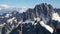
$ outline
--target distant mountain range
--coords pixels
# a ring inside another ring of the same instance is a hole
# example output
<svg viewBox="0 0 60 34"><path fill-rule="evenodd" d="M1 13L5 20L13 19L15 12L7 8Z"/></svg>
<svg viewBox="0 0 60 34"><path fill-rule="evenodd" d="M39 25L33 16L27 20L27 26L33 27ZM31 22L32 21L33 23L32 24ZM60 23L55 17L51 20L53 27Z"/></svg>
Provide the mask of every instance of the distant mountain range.
<svg viewBox="0 0 60 34"><path fill-rule="evenodd" d="M35 6L35 8L32 9L32 8L25 9L25 8L12 8L12 9L2 9L2 10L0 10L0 13L4 13L2 15L0 15L0 24L2 24L5 23L9 25L5 25L6 27L8 27L8 30L12 30L13 28L17 27L19 23L22 20L23 22L31 22L32 21L32 23L34 23L35 18L39 18L37 20L39 20L40 18L43 18L43 20L45 21L45 24L48 24L47 22L49 22L50 20L52 20L52 15L53 13L58 13L59 16L60 16L60 9L53 8L52 5L49 4L46 4L46 3L41 3L41 4ZM23 11L23 13L21 11ZM20 11L20 14L19 11ZM9 28L12 28L12 29ZM6 13L7 12L7 13ZM60 24L60 23L59 24ZM60 26L60 25L59 25ZM9 26L9 27L8 26Z"/></svg>
<svg viewBox="0 0 60 34"><path fill-rule="evenodd" d="M14 11L16 11L20 13L25 12L28 8L23 7L21 8L12 7L8 8L2 7L0 5L0 15L4 14L5 13L10 13Z"/></svg>

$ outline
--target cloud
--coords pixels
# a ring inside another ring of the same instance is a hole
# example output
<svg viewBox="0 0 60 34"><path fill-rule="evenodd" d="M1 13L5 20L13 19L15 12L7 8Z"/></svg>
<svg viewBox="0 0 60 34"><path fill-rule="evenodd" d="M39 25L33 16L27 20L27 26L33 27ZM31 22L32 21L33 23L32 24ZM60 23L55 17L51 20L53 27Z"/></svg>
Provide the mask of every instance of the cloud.
<svg viewBox="0 0 60 34"><path fill-rule="evenodd" d="M25 11L29 8L27 7L21 7L19 10L20 13L27 12Z"/></svg>
<svg viewBox="0 0 60 34"><path fill-rule="evenodd" d="M15 6L17 7L6 5L8 4L0 4L0 10L1 14L5 13L9 13L13 11L18 11L20 13L26 12L27 9L32 7L24 7L26 6L19 7Z"/></svg>
<svg viewBox="0 0 60 34"><path fill-rule="evenodd" d="M0 10L4 9L8 9L12 7L6 4L0 4Z"/></svg>
<svg viewBox="0 0 60 34"><path fill-rule="evenodd" d="M7 8L9 8L12 7L5 4L0 4L0 7Z"/></svg>

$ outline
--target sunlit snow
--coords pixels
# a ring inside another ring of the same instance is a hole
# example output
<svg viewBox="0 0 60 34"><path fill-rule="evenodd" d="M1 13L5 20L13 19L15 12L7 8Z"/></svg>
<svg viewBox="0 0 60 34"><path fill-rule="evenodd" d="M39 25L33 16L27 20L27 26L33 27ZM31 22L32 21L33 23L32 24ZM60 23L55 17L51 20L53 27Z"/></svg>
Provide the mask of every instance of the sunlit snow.
<svg viewBox="0 0 60 34"><path fill-rule="evenodd" d="M44 22L42 21L40 21L41 26L42 26L48 30L49 32L53 33L54 29L48 25L44 24Z"/></svg>
<svg viewBox="0 0 60 34"><path fill-rule="evenodd" d="M52 20L59 21L60 23L60 15L59 17L58 13L53 13L52 16Z"/></svg>

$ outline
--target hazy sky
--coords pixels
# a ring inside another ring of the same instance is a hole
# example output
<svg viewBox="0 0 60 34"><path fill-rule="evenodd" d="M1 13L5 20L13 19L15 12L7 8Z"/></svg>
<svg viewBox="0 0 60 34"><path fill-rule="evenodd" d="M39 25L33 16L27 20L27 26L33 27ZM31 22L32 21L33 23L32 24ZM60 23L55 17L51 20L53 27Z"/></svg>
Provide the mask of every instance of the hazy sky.
<svg viewBox="0 0 60 34"><path fill-rule="evenodd" d="M37 4L41 4L42 2L50 4L55 7L58 8L60 8L60 0L0 0L0 6L1 4L6 5L16 7L33 7Z"/></svg>

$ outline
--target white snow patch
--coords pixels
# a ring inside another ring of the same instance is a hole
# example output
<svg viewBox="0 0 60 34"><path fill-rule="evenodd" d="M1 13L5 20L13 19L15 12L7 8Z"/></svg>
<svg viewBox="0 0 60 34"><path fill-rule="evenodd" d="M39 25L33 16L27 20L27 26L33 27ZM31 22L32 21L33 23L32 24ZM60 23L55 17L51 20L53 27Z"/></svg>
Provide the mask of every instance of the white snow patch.
<svg viewBox="0 0 60 34"><path fill-rule="evenodd" d="M14 17L12 18L7 20L7 24L8 23L12 24L12 21L16 18Z"/></svg>
<svg viewBox="0 0 60 34"><path fill-rule="evenodd" d="M17 23L17 19L13 20Z"/></svg>
<svg viewBox="0 0 60 34"><path fill-rule="evenodd" d="M33 24L36 25L38 23Z"/></svg>
<svg viewBox="0 0 60 34"><path fill-rule="evenodd" d="M39 16L38 18L34 18L34 20L40 21L40 20Z"/></svg>
<svg viewBox="0 0 60 34"><path fill-rule="evenodd" d="M60 15L59 17L58 13L53 13L52 16L52 20L59 21L60 23Z"/></svg>
<svg viewBox="0 0 60 34"><path fill-rule="evenodd" d="M53 33L54 29L48 25L44 24L44 22L42 21L40 21L41 26L42 26L48 30L49 32Z"/></svg>
<svg viewBox="0 0 60 34"><path fill-rule="evenodd" d="M24 22L22 21L24 20L22 20L18 22L19 24Z"/></svg>
<svg viewBox="0 0 60 34"><path fill-rule="evenodd" d="M27 20L24 22L22 23L30 23L34 24L34 21L28 20Z"/></svg>
<svg viewBox="0 0 60 34"><path fill-rule="evenodd" d="M7 17L7 18L13 15L11 14L6 14L5 17Z"/></svg>
<svg viewBox="0 0 60 34"><path fill-rule="evenodd" d="M0 27L2 27L7 23L2 23L4 24L0 24Z"/></svg>

